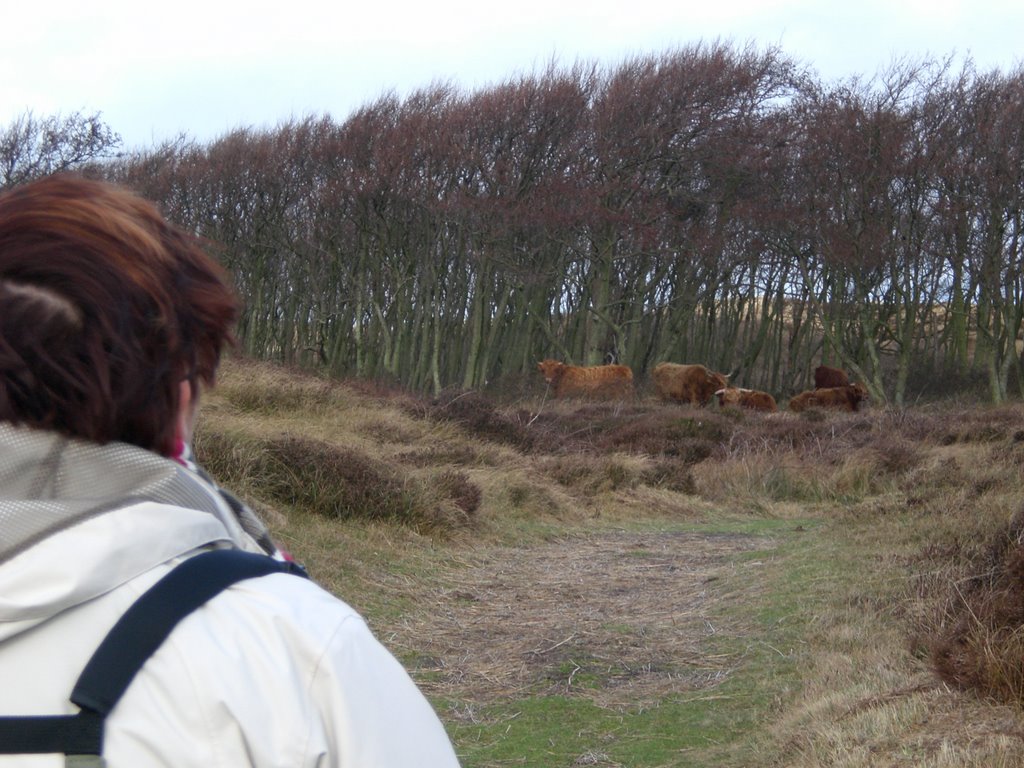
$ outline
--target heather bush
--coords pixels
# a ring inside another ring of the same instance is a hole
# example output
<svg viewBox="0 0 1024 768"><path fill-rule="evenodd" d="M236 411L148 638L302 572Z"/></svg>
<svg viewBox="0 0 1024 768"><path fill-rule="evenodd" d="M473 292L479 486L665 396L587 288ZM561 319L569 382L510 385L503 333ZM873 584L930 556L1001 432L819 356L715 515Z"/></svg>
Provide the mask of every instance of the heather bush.
<svg viewBox="0 0 1024 768"><path fill-rule="evenodd" d="M642 481L642 472L618 457L585 455L560 455L547 458L540 463L541 470L549 477L561 485L585 494L590 495L634 487Z"/></svg>
<svg viewBox="0 0 1024 768"><path fill-rule="evenodd" d="M930 657L937 674L949 684L975 691L985 697L1024 705L1024 559L1024 511L1017 513L1009 523L992 536L986 549L975 559L967 576L954 582L946 605L941 628L930 646Z"/></svg>
<svg viewBox="0 0 1024 768"><path fill-rule="evenodd" d="M447 390L431 401L429 409L430 416L437 419L448 419L457 423L472 435L482 439L527 449L532 445L533 437L525 425L525 415L520 413L510 417L500 412L492 401L477 392L471 391Z"/></svg>
<svg viewBox="0 0 1024 768"><path fill-rule="evenodd" d="M641 474L641 479L644 484L653 487L691 495L697 493L696 482L689 462L670 459L662 459L655 462Z"/></svg>
<svg viewBox="0 0 1024 768"><path fill-rule="evenodd" d="M468 523L478 511L482 498L482 492L479 486L473 483L465 472L448 471L443 473L432 481L432 483L443 500L450 501L461 513L461 522Z"/></svg>
<svg viewBox="0 0 1024 768"><path fill-rule="evenodd" d="M298 506L325 517L340 518L354 517L372 519L412 520L416 512L414 498L410 487L386 465L354 450L307 438L286 436L264 441L264 459L260 468L263 486L267 495L277 501Z"/></svg>
<svg viewBox="0 0 1024 768"><path fill-rule="evenodd" d="M196 459L222 484L262 499L333 519L390 520L423 529L444 531L471 522L480 502L480 490L463 474L450 471L415 479L403 475L397 467L356 450L309 438L289 436L257 439L238 439L212 430L198 430L195 444Z"/></svg>

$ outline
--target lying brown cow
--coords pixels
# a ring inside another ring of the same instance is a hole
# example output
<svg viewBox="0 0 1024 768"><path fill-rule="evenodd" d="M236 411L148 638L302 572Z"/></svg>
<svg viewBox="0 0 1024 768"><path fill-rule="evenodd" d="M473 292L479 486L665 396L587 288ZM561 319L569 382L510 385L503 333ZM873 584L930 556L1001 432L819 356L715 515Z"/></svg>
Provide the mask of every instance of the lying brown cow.
<svg viewBox="0 0 1024 768"><path fill-rule="evenodd" d="M662 399L705 406L716 391L727 387L727 376L713 371L700 364L680 364L664 362L657 365L652 372L652 377L658 396Z"/></svg>
<svg viewBox="0 0 1024 768"><path fill-rule="evenodd" d="M868 397L868 393L865 387L857 382L843 387L821 388L800 393L789 400L788 409L794 412L800 412L812 407L836 409L850 411L857 411L860 403Z"/></svg>
<svg viewBox="0 0 1024 768"><path fill-rule="evenodd" d="M634 394L632 369L624 365L578 366L569 365L552 359L546 359L538 363L538 368L553 392L555 398L569 397L630 398Z"/></svg>
<svg viewBox="0 0 1024 768"><path fill-rule="evenodd" d="M849 386L850 382L847 373L841 369L820 365L814 371L815 388L819 389Z"/></svg>
<svg viewBox="0 0 1024 768"><path fill-rule="evenodd" d="M757 410L772 412L777 411L777 405L773 396L765 392L742 388L729 387L717 390L715 394L721 407L732 405Z"/></svg>

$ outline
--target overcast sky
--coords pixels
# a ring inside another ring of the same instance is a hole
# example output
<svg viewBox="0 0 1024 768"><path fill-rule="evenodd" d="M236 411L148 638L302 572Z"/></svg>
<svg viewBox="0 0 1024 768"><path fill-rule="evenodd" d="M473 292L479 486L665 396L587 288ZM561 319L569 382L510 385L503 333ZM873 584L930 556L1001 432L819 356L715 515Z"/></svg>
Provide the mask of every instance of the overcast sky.
<svg viewBox="0 0 1024 768"><path fill-rule="evenodd" d="M660 53L704 40L778 48L815 69L824 81L872 75L896 58L955 55L959 63L969 55L979 70L1015 71L1024 57L1024 2L1017 0L621 0L517 0L513 2L394 0L292 0L235 2L196 0L151 4L121 0L39 0L4 6L0 73L0 130L28 110L37 116L99 111L128 147L146 147L182 132L205 143L239 126L272 127L289 119L326 113L341 121L360 106L393 89L402 97L435 81L450 81L469 92L514 76L542 70L552 60L568 66L578 60L612 66L635 54Z"/></svg>

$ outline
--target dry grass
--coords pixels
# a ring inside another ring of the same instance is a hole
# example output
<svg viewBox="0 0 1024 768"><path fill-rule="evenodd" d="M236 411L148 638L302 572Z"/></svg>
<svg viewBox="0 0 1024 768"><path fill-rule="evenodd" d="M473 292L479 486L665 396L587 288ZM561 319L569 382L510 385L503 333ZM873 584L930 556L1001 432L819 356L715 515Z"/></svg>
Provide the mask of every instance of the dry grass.
<svg viewBox="0 0 1024 768"><path fill-rule="evenodd" d="M929 647L937 672L944 681L963 688L975 690L994 699L1019 705L1024 703L1024 513L1019 513L989 539L988 546L976 556L966 555L965 577L955 582L937 622Z"/></svg>
<svg viewBox="0 0 1024 768"><path fill-rule="evenodd" d="M409 525L424 532L448 533L471 525L483 494L465 473L446 467L438 455L411 460L414 465L431 467L431 472L405 471L389 450L398 445L404 452L410 444L426 443L428 453L440 442L433 426L395 409L373 408L369 397L341 384L245 361L231 361L224 367L217 386L204 407L204 421L196 435L195 452L200 463L224 484L259 502L311 512L332 519L388 520ZM415 400L407 397L401 404L408 412Z"/></svg>
<svg viewBox="0 0 1024 768"><path fill-rule="evenodd" d="M643 400L625 404L520 401L508 408L477 393L451 392L432 398L319 379L267 366L231 360L205 406L196 448L207 468L269 515L277 533L312 566L315 575L355 603L433 697L453 704L445 719L486 723L487 706L508 697L570 696L616 711L634 712L746 677L776 698L761 730L729 765L823 766L992 766L1024 764L1024 522L1024 408L952 405L850 414L764 414L673 406ZM764 632L788 643L771 652L797 676L798 684L776 682L768 668L750 670L744 649L765 644ZM755 568L748 556L757 549L766 552Z"/></svg>
<svg viewBox="0 0 1024 768"><path fill-rule="evenodd" d="M719 625L714 605L721 599L706 587L734 566L731 557L762 545L756 538L736 535L710 536L679 533L616 533L563 538L549 543L497 552L487 549L468 555L451 578L459 586L440 592L432 609L405 619L401 636L413 640L406 652L416 657L416 669L438 673L425 682L426 690L448 695L455 688L472 708L506 698L554 694L586 697L606 708L633 709L653 706L664 698L713 686L728 675L735 658L707 656L702 646L708 634L745 630Z"/></svg>

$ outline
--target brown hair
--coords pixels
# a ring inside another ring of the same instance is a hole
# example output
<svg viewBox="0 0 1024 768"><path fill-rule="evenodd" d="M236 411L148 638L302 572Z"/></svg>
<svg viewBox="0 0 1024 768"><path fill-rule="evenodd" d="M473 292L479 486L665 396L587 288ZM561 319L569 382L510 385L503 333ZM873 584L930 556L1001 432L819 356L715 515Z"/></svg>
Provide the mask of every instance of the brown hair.
<svg viewBox="0 0 1024 768"><path fill-rule="evenodd" d="M152 204L118 186L62 174L33 182L0 195L0 420L54 430L101 443L117 439L168 455L172 455L182 379L212 385L223 345L230 343L239 305L223 271L205 252L199 240L167 222Z"/></svg>

